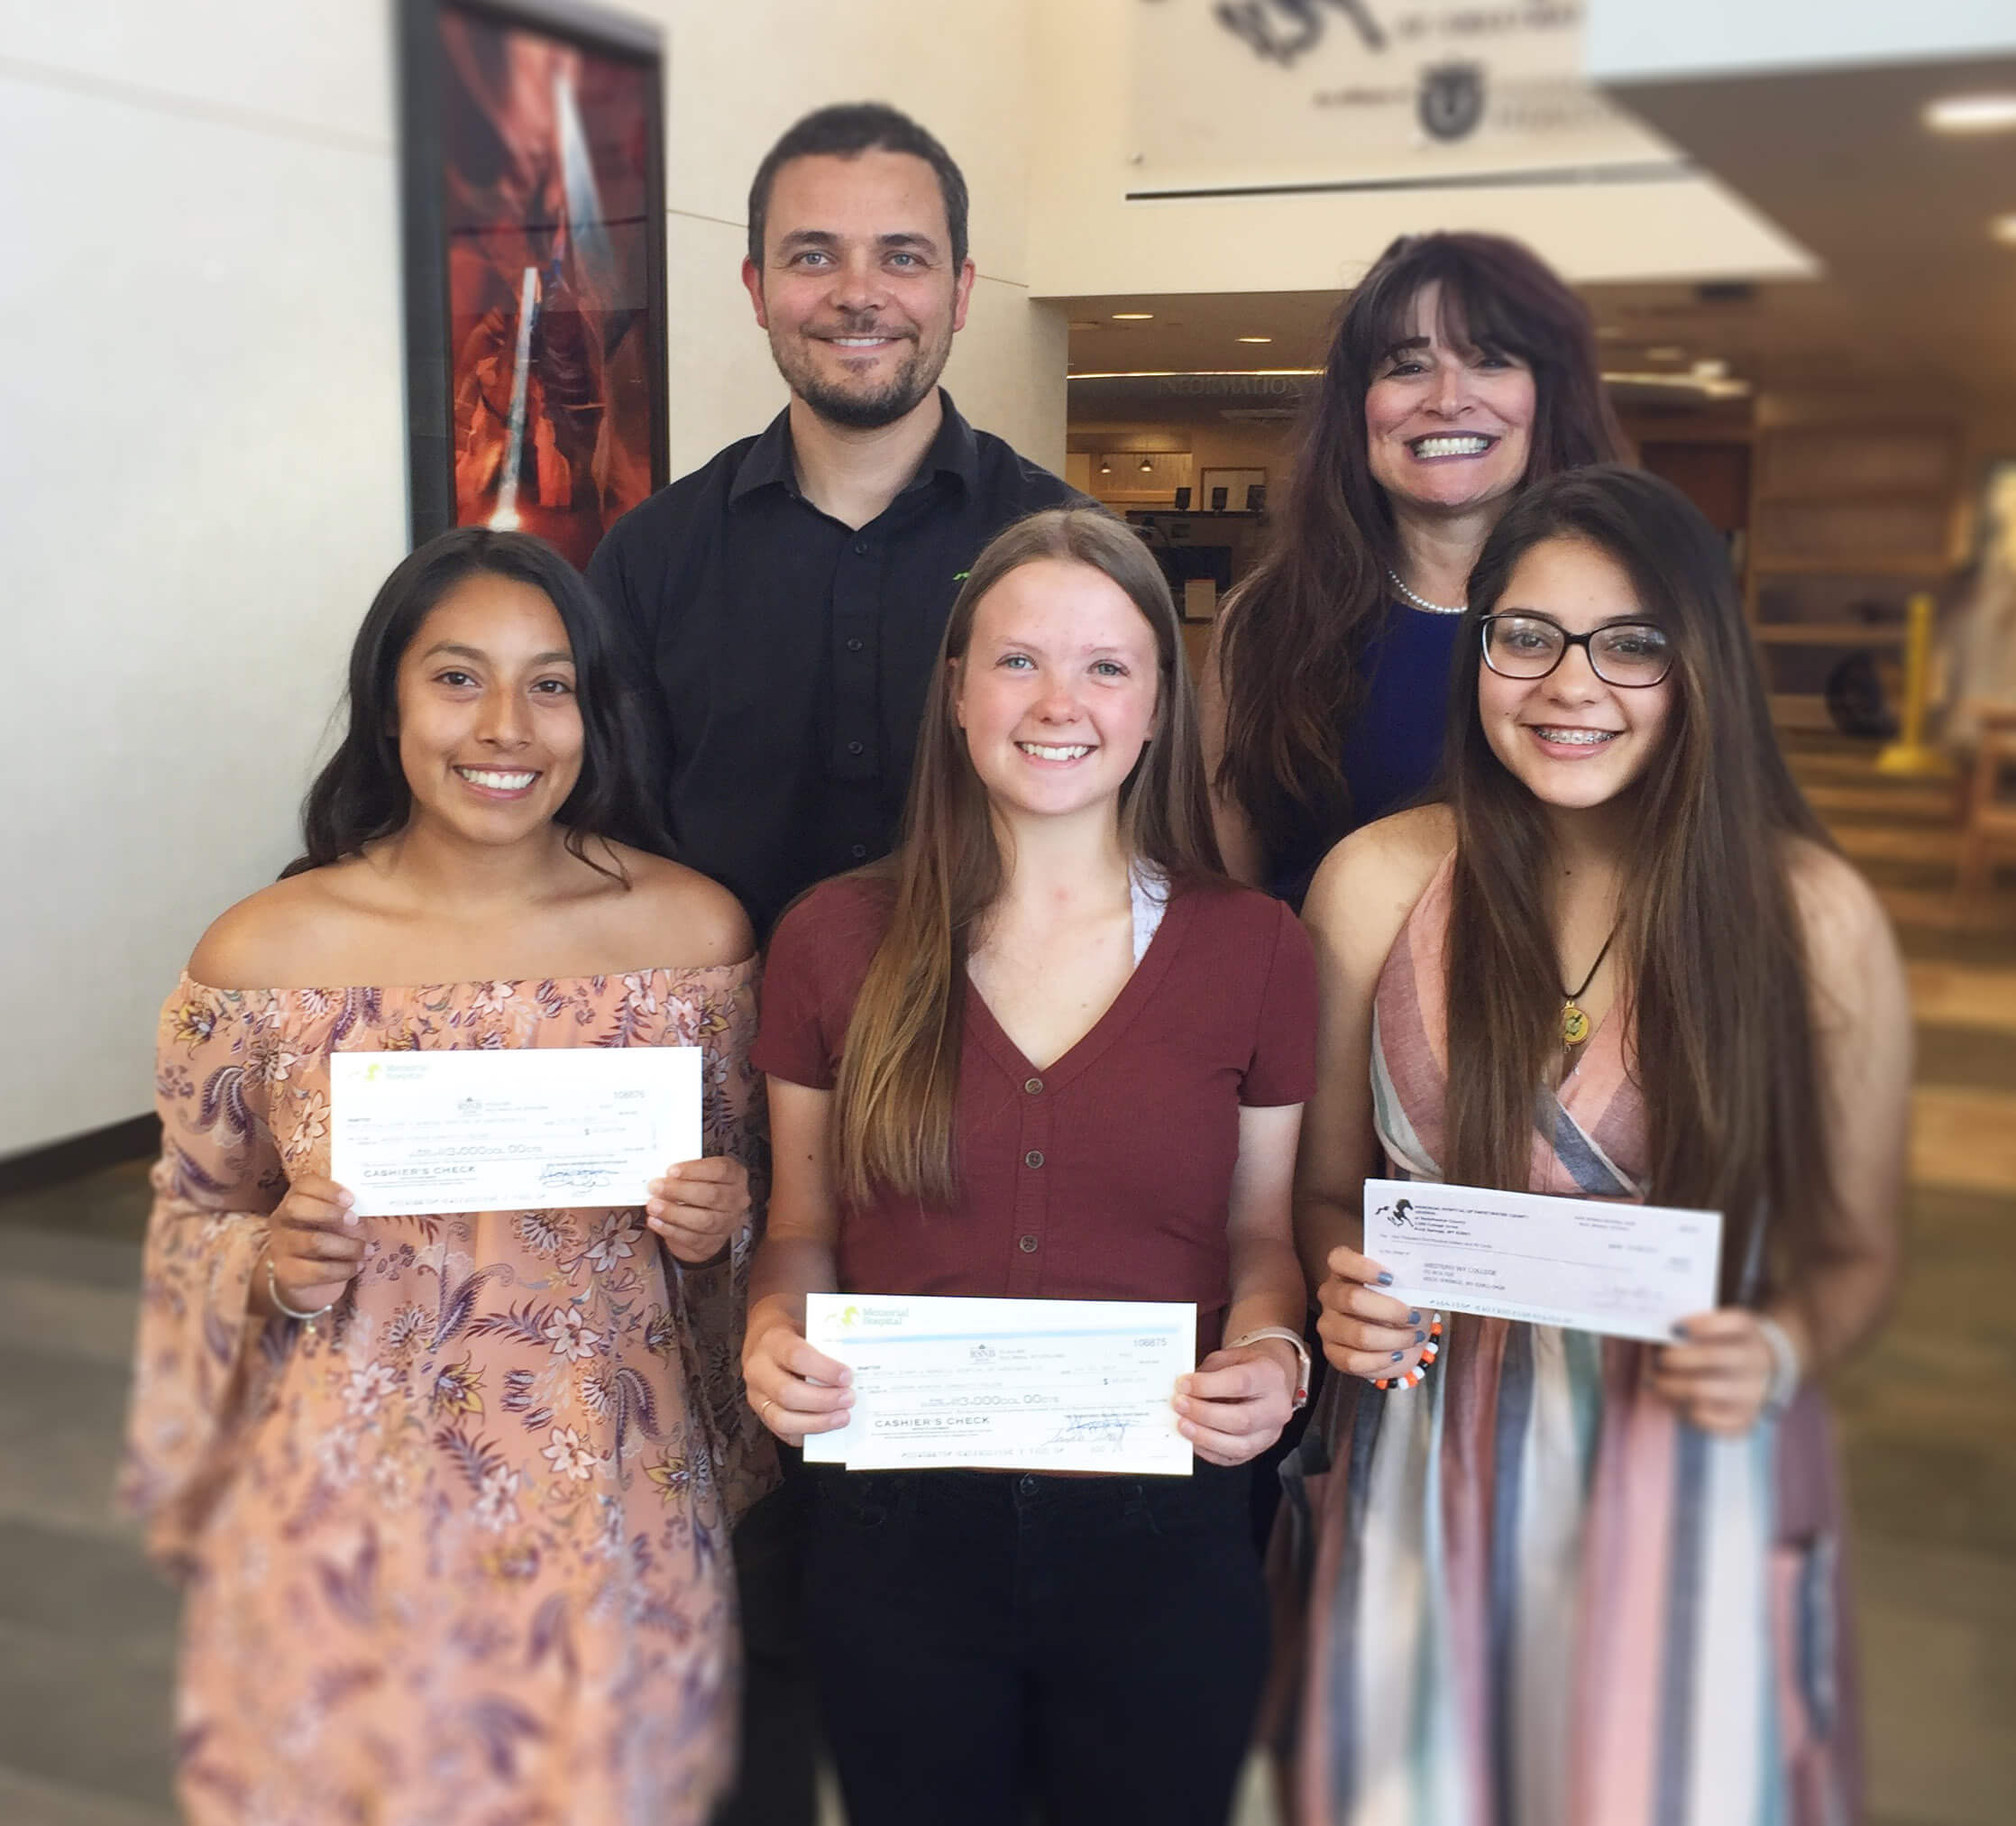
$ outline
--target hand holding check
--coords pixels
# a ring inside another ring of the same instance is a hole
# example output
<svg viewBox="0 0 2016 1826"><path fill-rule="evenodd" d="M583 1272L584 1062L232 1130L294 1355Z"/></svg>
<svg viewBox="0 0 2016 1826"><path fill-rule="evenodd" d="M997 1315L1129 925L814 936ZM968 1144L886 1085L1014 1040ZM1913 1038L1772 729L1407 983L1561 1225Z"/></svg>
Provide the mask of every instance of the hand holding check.
<svg viewBox="0 0 2016 1826"><path fill-rule="evenodd" d="M691 1264L705 1263L719 1254L747 1216L751 1205L747 1168L732 1156L714 1156L679 1163L649 1183L644 1208L646 1222L679 1261Z"/></svg>
<svg viewBox="0 0 2016 1826"><path fill-rule="evenodd" d="M352 1193L328 1179L305 1174L293 1183L271 1216L266 1255L271 1291L296 1313L316 1312L340 1298L362 1265L365 1244L358 1228ZM255 1270L252 1284L255 1298L268 1290L266 1276Z"/></svg>
<svg viewBox="0 0 2016 1826"><path fill-rule="evenodd" d="M1210 1353L1194 1372L1178 1380L1174 1402L1181 1435L1190 1441L1198 1457L1228 1467L1246 1463L1273 1444L1287 1421L1300 1380L1300 1363L1287 1344L1271 1339Z"/></svg>
<svg viewBox="0 0 2016 1826"><path fill-rule="evenodd" d="M1327 1363L1341 1372L1371 1381L1399 1377L1416 1364L1428 1340L1426 1313L1379 1289L1392 1283L1392 1275L1363 1253L1342 1245L1333 1250L1325 1262L1330 1273L1318 1289L1318 1330Z"/></svg>
<svg viewBox="0 0 2016 1826"><path fill-rule="evenodd" d="M802 1445L807 1436L847 1426L854 1402L851 1371L807 1343L801 1330L787 1319L780 1318L744 1340L743 1370L747 1397L765 1427L788 1444Z"/></svg>

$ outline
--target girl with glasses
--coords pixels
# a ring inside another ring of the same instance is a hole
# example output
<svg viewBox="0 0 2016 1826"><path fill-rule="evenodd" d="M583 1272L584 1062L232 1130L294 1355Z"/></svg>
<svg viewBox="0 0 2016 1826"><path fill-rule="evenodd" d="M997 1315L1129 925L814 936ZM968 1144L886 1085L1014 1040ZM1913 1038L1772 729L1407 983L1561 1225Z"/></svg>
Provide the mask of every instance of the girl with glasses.
<svg viewBox="0 0 2016 1826"><path fill-rule="evenodd" d="M1288 1723L1303 1821L1493 1819L1512 1826L1646 1826L1671 1819L1807 1825L1857 1817L1855 1691L1844 1608L1839 1492L1818 1382L1872 1333L1895 1278L1911 1023L1896 947L1873 893L1828 843L1782 759L1720 540L1673 489L1639 473L1606 466L1536 482L1500 518L1472 573L1451 700L1446 803L1401 813L1347 838L1318 869L1306 910L1322 980L1318 1078L1297 1170L1297 1226L1333 1377L1288 1475L1280 1555L1306 1618ZM1725 1217L1721 1302L1663 1347L1465 1315L1435 1321L1379 1290L1380 1265L1361 1253L1361 1185L1370 1174L1720 1210Z"/></svg>

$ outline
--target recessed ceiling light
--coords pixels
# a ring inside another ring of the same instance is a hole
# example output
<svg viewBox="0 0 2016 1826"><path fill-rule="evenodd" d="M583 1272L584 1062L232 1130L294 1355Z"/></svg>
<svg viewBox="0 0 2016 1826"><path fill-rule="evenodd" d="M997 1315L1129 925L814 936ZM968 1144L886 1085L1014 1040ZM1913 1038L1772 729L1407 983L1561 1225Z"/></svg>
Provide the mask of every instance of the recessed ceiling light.
<svg viewBox="0 0 2016 1826"><path fill-rule="evenodd" d="M1647 359L1656 361L1679 361L1685 358L1685 349L1676 345L1662 345L1645 348L1645 353Z"/></svg>
<svg viewBox="0 0 2016 1826"><path fill-rule="evenodd" d="M1118 322L1149 321L1153 319L1153 313L1144 312L1120 312L1112 314L1112 320Z"/></svg>
<svg viewBox="0 0 2016 1826"><path fill-rule="evenodd" d="M1236 339L1242 344L1270 344L1273 339L1268 335L1242 335Z"/></svg>
<svg viewBox="0 0 2016 1826"><path fill-rule="evenodd" d="M1987 93L1946 96L1928 103L1923 115L1925 124L1935 131L1956 134L1979 133L2016 131L2016 93Z"/></svg>
<svg viewBox="0 0 2016 1826"><path fill-rule="evenodd" d="M1068 326L1072 329L1091 329L1104 326L1102 320L1088 320L1072 319Z"/></svg>
<svg viewBox="0 0 2016 1826"><path fill-rule="evenodd" d="M1700 358L1691 362L1691 372L1698 378L1705 380L1720 380L1726 378L1728 372L1728 362L1725 360L1715 358Z"/></svg>
<svg viewBox="0 0 2016 1826"><path fill-rule="evenodd" d="M1995 217L1990 225L1992 235L1997 240L2008 243L2016 244L2016 213Z"/></svg>

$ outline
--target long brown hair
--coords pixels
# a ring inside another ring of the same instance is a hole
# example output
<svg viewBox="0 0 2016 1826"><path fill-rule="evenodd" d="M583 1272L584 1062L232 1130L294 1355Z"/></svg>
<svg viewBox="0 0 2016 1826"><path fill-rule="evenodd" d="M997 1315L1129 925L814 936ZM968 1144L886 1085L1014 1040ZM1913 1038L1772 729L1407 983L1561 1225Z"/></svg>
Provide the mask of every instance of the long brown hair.
<svg viewBox="0 0 2016 1826"><path fill-rule="evenodd" d="M1533 370L1536 403L1526 481L1628 454L1600 381L1592 322L1581 301L1542 261L1516 241L1477 233L1439 233L1395 240L1341 307L1324 369L1304 407L1291 479L1266 552L1227 610L1218 656L1228 723L1216 785L1238 802L1272 858L1318 857L1349 828L1351 807L1339 761L1340 720L1361 702L1363 648L1391 594L1385 573L1400 560L1391 505L1370 472L1364 402L1381 361L1411 334L1416 300L1425 287L1439 283L1443 333L1452 344L1517 356Z"/></svg>
<svg viewBox="0 0 2016 1826"><path fill-rule="evenodd" d="M927 698L900 847L889 859L864 873L888 885L890 923L869 965L852 1012L837 1082L836 1181L842 1198L858 1206L883 1188L945 1207L958 1197L954 1121L958 1090L968 953L974 935L1004 887L1006 871L982 784L952 709L956 665L967 653L979 602L1014 569L1046 559L1090 566L1116 583L1155 632L1159 665L1158 729L1121 789L1122 839L1132 855L1176 883L1223 874L1208 808L1194 691L1185 664L1178 619L1161 572L1135 534L1104 512L1081 509L1042 510L1003 529L976 558L948 621L934 684Z"/></svg>
<svg viewBox="0 0 2016 1826"><path fill-rule="evenodd" d="M1535 1090L1558 1056L1561 993L1548 885L1551 843L1544 809L1491 750L1478 709L1482 626L1523 555L1544 540L1586 541L1626 570L1644 613L1669 635L1675 701L1660 750L1628 790L1635 797L1614 951L1636 1050L1629 1063L1650 1123L1651 1200L1725 1212L1724 1297L1754 1301L1764 1293L1765 1233L1809 1244L1832 1206L1805 946L1788 873L1794 840L1832 848L1782 757L1722 540L1678 491L1641 471L1605 465L1536 482L1501 518L1474 568L1452 689L1446 770L1458 840L1448 949L1448 1081L1444 1170L1452 1180L1525 1189L1530 1170Z"/></svg>

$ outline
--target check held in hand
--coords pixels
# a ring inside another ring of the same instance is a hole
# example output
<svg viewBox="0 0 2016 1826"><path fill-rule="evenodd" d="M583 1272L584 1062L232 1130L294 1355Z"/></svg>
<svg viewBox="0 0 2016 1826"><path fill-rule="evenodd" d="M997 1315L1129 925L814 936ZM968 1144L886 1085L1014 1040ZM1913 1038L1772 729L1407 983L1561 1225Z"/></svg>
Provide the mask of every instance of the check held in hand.
<svg viewBox="0 0 2016 1826"><path fill-rule="evenodd" d="M1661 1343L1673 1340L1680 1322L1715 1308L1722 1226L1721 1213L1410 1181L1368 1179L1364 1186L1365 1254L1392 1277L1381 1291L1415 1305Z"/></svg>
<svg viewBox="0 0 2016 1826"><path fill-rule="evenodd" d="M1179 1433L1172 1400L1178 1380L1195 1368L1196 1312L1193 1304L814 1293L807 1297L805 1341L851 1372L854 1401L846 1427L805 1436L807 1461L842 1464L851 1470L976 1468L1187 1475L1193 1470L1192 1446Z"/></svg>
<svg viewBox="0 0 2016 1826"><path fill-rule="evenodd" d="M356 1216L377 1216L644 1205L669 1162L696 1161L701 1155L700 1048L644 1048L339 1053L331 1057L331 1179L353 1193Z"/></svg>

